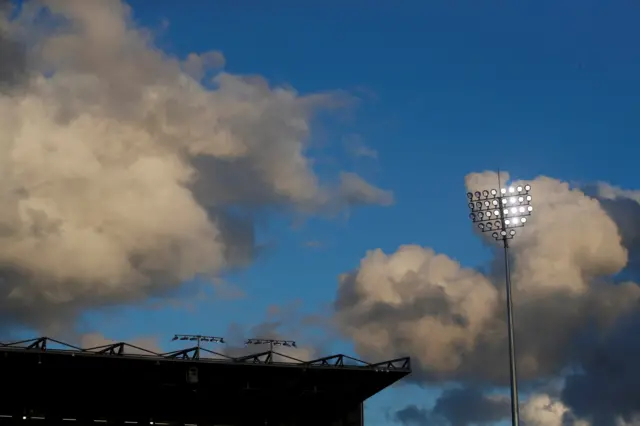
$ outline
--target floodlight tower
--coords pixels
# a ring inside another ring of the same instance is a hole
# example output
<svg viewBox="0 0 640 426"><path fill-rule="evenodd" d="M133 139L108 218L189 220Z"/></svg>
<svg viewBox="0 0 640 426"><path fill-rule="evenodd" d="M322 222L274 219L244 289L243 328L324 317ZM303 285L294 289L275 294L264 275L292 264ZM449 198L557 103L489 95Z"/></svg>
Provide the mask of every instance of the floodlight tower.
<svg viewBox="0 0 640 426"><path fill-rule="evenodd" d="M296 348L296 342L291 340L284 340L268 339L254 338L252 339L248 339L244 342L246 346L251 345L263 345L268 344L272 353L274 346L280 346L291 347Z"/></svg>
<svg viewBox="0 0 640 426"><path fill-rule="evenodd" d="M531 205L532 198L530 194L531 186L527 185L512 187L486 190L467 193L471 219L482 232L492 232L492 237L497 241L502 241L504 250L507 308L508 341L509 345L511 409L512 419L512 426L519 426L519 408L514 333L510 267L509 262L509 240L514 238L517 231L513 228L523 227L534 209Z"/></svg>
<svg viewBox="0 0 640 426"><path fill-rule="evenodd" d="M224 344L225 342L224 338L220 337L211 336L195 335L189 335L175 334L172 340L173 341L179 340L184 341L197 341L196 354L198 360L200 355L201 342L207 342Z"/></svg>

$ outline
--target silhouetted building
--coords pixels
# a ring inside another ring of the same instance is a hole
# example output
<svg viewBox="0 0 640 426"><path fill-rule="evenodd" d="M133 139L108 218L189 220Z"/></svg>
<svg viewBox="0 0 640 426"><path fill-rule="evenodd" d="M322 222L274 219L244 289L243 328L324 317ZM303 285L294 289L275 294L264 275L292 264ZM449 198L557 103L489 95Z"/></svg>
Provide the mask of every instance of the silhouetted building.
<svg viewBox="0 0 640 426"><path fill-rule="evenodd" d="M234 358L196 347L165 354L157 354L123 343L82 350L45 337L28 341L0 345L0 424L81 425L119 424L261 426L362 426L362 404L366 399L411 373L409 358L370 364L340 354L305 362L270 351Z"/></svg>

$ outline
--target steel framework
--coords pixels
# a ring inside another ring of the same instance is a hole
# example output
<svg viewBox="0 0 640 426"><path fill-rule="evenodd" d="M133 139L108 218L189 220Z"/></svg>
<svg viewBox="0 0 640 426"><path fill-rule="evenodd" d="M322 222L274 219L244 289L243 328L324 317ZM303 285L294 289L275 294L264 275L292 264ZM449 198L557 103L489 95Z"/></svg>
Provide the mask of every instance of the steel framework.
<svg viewBox="0 0 640 426"><path fill-rule="evenodd" d="M509 353L512 426L519 426L519 405L514 328L514 317L513 310L511 276L509 260L509 240L513 239L516 234L516 229L524 226L533 209L531 205L532 199L530 192L532 187L528 184L501 188L500 175L498 171L498 189L486 190L467 193L468 205L471 211L470 218L482 232L492 232L493 239L503 242L506 288L508 343Z"/></svg>
<svg viewBox="0 0 640 426"><path fill-rule="evenodd" d="M342 354L337 354L308 361L304 361L272 350L260 352L238 357L234 357L218 352L195 346L164 353L159 353L134 345L124 342L119 342L87 348L82 348L48 337L41 337L7 343L0 343L0 351L35 351L59 353L64 353L73 355L118 357L155 359L160 360L187 360L205 363L246 364L262 364L285 365L294 367L313 368L366 369L364 370L411 372L411 362L409 357L405 357L374 363L364 361ZM216 358L202 356L202 352ZM51 347L56 344L59 348ZM274 359L276 355L280 360Z"/></svg>

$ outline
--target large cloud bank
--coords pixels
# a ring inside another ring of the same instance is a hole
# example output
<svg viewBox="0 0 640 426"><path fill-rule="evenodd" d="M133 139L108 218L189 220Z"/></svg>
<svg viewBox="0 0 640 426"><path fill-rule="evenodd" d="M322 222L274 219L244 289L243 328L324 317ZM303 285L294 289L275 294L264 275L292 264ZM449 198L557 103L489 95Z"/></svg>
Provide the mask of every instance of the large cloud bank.
<svg viewBox="0 0 640 426"><path fill-rule="evenodd" d="M531 181L535 204L534 217L512 242L513 278L519 377L524 384L546 383L561 377L567 384L556 392L537 394L522 406L523 418L528 424L555 425L564 422L591 422L600 425L628 422L640 411L640 369L637 362L640 346L638 337L640 288L633 280L639 246L640 200L637 192L625 191L606 185L576 189L561 181L547 177L539 177ZM478 390L505 386L508 382L506 321L501 250L497 249L494 261L485 273L464 267L454 260L429 248L417 246L402 246L394 254L372 249L362 260L359 268L341 277L336 305L336 319L343 333L354 340L358 352L370 358L411 355L416 369L415 378L424 383L456 383L463 387L459 393L445 393L431 411L411 406L399 412L397 419L408 424L431 424L436 418L444 419L454 426L500 420L507 414L502 401L490 398ZM467 175L468 190L493 187L498 178L494 172Z"/></svg>
<svg viewBox="0 0 640 426"><path fill-rule="evenodd" d="M264 210L311 213L366 203L389 204L393 196L349 172L335 177L336 184L324 184L311 168L312 161L306 154L311 122L317 109L338 107L344 100L337 94L319 94L303 96L290 89L270 87L262 78L231 75L220 70L225 60L220 52L194 53L183 59L173 58L154 46L151 33L134 25L128 6L118 0L37 0L25 2L17 13L7 1L0 2L0 202L0 319L2 323L22 322L32 326L52 326L74 317L83 308L136 300L166 291L197 274L213 275L251 260L254 248L252 216Z"/></svg>

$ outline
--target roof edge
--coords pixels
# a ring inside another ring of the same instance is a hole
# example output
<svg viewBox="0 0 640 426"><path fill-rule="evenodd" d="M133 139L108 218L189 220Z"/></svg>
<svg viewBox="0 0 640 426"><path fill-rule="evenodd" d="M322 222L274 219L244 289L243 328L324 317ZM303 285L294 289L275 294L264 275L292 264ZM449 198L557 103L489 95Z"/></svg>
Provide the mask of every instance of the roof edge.
<svg viewBox="0 0 640 426"><path fill-rule="evenodd" d="M328 356L308 361L304 361L272 350L260 352L239 357L233 357L223 353L213 351L197 346L186 348L164 353L159 353L125 342L119 342L88 348L82 348L48 337L41 337L6 343L0 342L0 351L24 352L47 352L63 354L109 357L119 357L132 359L179 360L186 360L205 363L242 364L253 364L291 366L306 368L332 368L366 370L383 371L387 372L394 371L407 374L411 373L411 361L409 357L405 357L374 363L364 361L342 354ZM51 344L60 346L61 348L50 348Z"/></svg>

